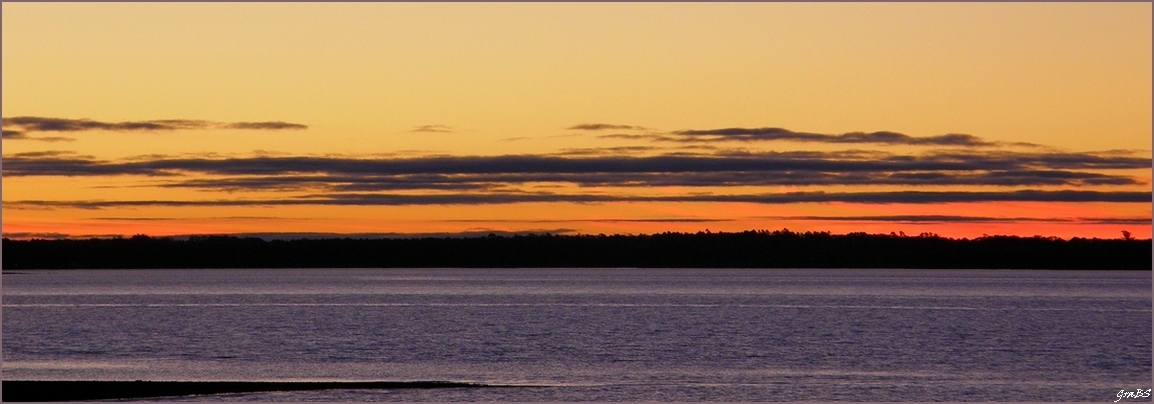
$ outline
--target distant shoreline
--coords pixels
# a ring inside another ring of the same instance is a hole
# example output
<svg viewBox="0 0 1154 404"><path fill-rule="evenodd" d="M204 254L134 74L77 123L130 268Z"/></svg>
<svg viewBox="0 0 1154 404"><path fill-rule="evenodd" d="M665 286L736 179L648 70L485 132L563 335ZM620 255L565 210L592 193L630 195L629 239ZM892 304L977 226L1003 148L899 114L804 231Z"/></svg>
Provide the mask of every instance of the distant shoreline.
<svg viewBox="0 0 1154 404"><path fill-rule="evenodd" d="M386 381L364 382L256 382L222 381L56 381L31 380L3 380L2 385L2 400L20 402L70 401L85 400L121 399L197 395L281 391L328 390L339 389L406 389L506 387L510 386L491 386L487 384L441 381L390 382Z"/></svg>
<svg viewBox="0 0 1154 404"><path fill-rule="evenodd" d="M631 236L584 235L580 236L540 235L504 237L392 239L329 239L267 240L224 236L200 236L182 240L136 236L129 238L75 240L3 240L4 271L43 269L282 268L415 268L438 267L483 268L629 267L634 268L866 268L1151 270L1152 247L1151 240L997 236L955 240L927 233L917 236L853 233L839 236L826 233L794 233L787 230L732 233L671 233Z"/></svg>

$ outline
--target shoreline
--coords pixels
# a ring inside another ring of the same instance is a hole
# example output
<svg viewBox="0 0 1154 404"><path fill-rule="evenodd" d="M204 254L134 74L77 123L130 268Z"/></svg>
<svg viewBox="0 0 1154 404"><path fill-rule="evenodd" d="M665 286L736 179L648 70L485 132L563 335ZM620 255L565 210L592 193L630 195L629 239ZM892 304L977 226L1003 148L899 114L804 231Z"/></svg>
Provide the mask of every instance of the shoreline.
<svg viewBox="0 0 1154 404"><path fill-rule="evenodd" d="M18 402L39 402L146 398L155 397L200 395L280 391L331 390L338 389L412 389L513 387L462 382L442 381L414 381L408 382L386 381L351 382L281 382L259 381L86 381L60 380L5 380L0 383L0 400Z"/></svg>
<svg viewBox="0 0 1154 404"><path fill-rule="evenodd" d="M2 268L10 272L37 269L290 268L546 268L569 267L592 268L847 268L1148 270L1152 267L1151 240L1036 237L992 236L975 239L952 239L926 233L918 236L861 234L795 233L782 230L733 233L667 233L651 235L577 236L541 235L508 237L396 239L309 239L265 241L257 238L209 236L181 240L140 236L124 239L52 240L2 240L7 253Z"/></svg>

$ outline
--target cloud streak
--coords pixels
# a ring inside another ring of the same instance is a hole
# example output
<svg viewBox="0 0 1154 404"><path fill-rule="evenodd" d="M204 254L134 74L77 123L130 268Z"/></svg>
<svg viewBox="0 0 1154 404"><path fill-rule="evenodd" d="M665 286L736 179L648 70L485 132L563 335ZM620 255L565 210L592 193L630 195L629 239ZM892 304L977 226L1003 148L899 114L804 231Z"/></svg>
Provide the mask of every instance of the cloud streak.
<svg viewBox="0 0 1154 404"><path fill-rule="evenodd" d="M30 137L27 133L13 130L2 130L2 140L28 140L48 142L67 142L74 141L75 139L63 137Z"/></svg>
<svg viewBox="0 0 1154 404"><path fill-rule="evenodd" d="M447 194L412 195L408 194L328 194L286 199L176 200L64 201L16 201L4 202L11 209L52 209L65 208L96 209L153 206L179 207L202 206L279 206L302 205L363 206L450 205L476 205L530 203L593 203L616 202L738 202L762 204L822 203L831 202L874 204L919 204L973 202L1104 202L1151 203L1151 193L1145 192L1063 191L1020 190L1003 192L930 191L862 192L844 192L836 193L814 192L744 195L692 195L656 196L531 193Z"/></svg>
<svg viewBox="0 0 1154 404"><path fill-rule="evenodd" d="M800 132L796 132L781 128L732 128L705 130L687 130L671 132L680 137L679 141L710 141L731 140L747 142L758 141L786 141L836 143L865 143L899 145L920 145L977 147L997 145L997 143L985 141L973 135L961 134L950 134L926 137L914 137L900 133L884 131L876 132L853 132L836 135Z"/></svg>
<svg viewBox="0 0 1154 404"><path fill-rule="evenodd" d="M16 154L4 157L3 174L11 178L26 176L148 176L161 181L139 186L227 191L388 192L392 191L507 192L542 186L610 187L628 189L655 187L754 187L777 186L985 186L1008 187L1067 186L1133 186L1149 184L1145 179L1086 170L1145 169L1151 166L1151 160L1114 153L1108 155L1059 153L928 153L916 156L896 155L878 152L799 152L710 155L671 155L636 157L614 155L569 157L529 155L359 159L336 157L178 158L152 155L123 161L106 161L65 152L52 151Z"/></svg>
<svg viewBox="0 0 1154 404"><path fill-rule="evenodd" d="M238 122L223 124L223 128L230 129L259 130L303 130L308 128L308 125L276 121L271 121L267 122Z"/></svg>
<svg viewBox="0 0 1154 404"><path fill-rule="evenodd" d="M566 129L573 130L599 131L608 130L646 130L647 128L639 126L596 123L594 124L580 124L572 126Z"/></svg>
<svg viewBox="0 0 1154 404"><path fill-rule="evenodd" d="M1151 167L1151 159L1140 157L1086 153L927 153L919 155L898 155L882 153L826 152L766 152L722 155L667 155L644 157L616 156L572 157L525 155L364 159L333 157L264 157L219 159L158 157L140 161L103 161L81 156L17 154L5 157L4 176L48 175L73 176L126 174L143 175L160 175L180 172L225 175L273 175L310 173L376 175L414 175L418 174L473 175L485 174L678 173L750 172L792 176L800 172L851 173L871 172L908 173L913 177L924 175L934 179L944 179L927 174L974 171L991 172L1031 170L1081 170L1146 169ZM1084 173L1051 172L1048 176L1094 178Z"/></svg>
<svg viewBox="0 0 1154 404"><path fill-rule="evenodd" d="M664 133L632 134L618 134L602 135L598 138L690 143L699 142L767 142L777 141L842 144L870 144L957 147L975 148L1007 145L1006 143L989 141L973 135L955 133L924 137L916 137L900 133L887 131L867 132L851 132L840 134L827 134L804 132L798 132L776 127L764 127L752 128L733 127L717 129L695 130L683 130ZM588 124L573 127L569 129L603 130L614 129L644 129L625 125ZM1031 143L1019 142L1012 145L1027 146L1039 146Z"/></svg>
<svg viewBox="0 0 1154 404"><path fill-rule="evenodd" d="M423 125L412 128L411 132L419 132L442 133L452 133L454 132L451 127L444 125Z"/></svg>
<svg viewBox="0 0 1154 404"><path fill-rule="evenodd" d="M893 185L916 186L969 185L1004 186L1119 185L1142 185L1140 181L1126 177L1101 174L1058 171L1033 171L1025 170L970 174L940 175L926 175L895 173L860 173L838 174L801 172L773 176L744 172L694 173L631 173L611 174L589 173L561 173L543 174L531 173L455 175L431 174L386 176L363 175L291 176L267 176L179 180L160 186L174 188L196 188L229 191L252 190L324 190L338 192L390 191L403 190L493 190L535 183L566 183L584 187L644 187L793 186L846 185Z"/></svg>
<svg viewBox="0 0 1154 404"><path fill-rule="evenodd" d="M267 130L299 130L308 129L306 125L279 121L257 122L215 122L203 120L186 120L178 119L113 122L107 122L84 119L74 119L23 116L2 118L3 127L11 127L23 132L71 132L94 131L130 131L143 132L189 130L222 129Z"/></svg>
<svg viewBox="0 0 1154 404"><path fill-rule="evenodd" d="M351 206L474 205L530 203L733 202L761 204L824 203L921 204L964 202L1079 202L1150 203L1150 191L1134 192L1136 186L1149 186L1149 179L1109 172L1113 170L1149 170L1152 160L1132 152L1073 153L966 150L931 151L915 154L897 154L879 151L826 151L681 153L650 156L629 155L652 148L575 149L552 155L382 157L303 156L272 156L238 157L149 155L119 160L103 160L66 151L21 152L4 157L3 174L11 178L34 176L143 176L152 178L127 187L181 188L214 191L251 191L244 198L211 200L154 200L4 201L9 209L98 209L153 206L185 207L204 206L276 206L299 205ZM863 192L807 192L765 193L769 187L912 186L915 190ZM885 218L848 217L844 220L936 221L969 220L946 216L916 218L896 216ZM1003 190L965 191L934 189L945 186L993 186ZM702 193L670 194L668 187L715 187ZM311 193L291 197L268 192ZM1024 189L1020 188L1062 187L1074 189ZM1077 187L1098 187L1087 191Z"/></svg>

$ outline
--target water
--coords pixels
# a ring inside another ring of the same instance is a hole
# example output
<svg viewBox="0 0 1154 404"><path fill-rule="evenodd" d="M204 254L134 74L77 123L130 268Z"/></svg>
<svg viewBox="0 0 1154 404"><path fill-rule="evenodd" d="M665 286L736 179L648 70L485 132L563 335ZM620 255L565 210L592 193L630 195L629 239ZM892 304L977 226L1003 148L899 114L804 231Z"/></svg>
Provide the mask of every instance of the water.
<svg viewBox="0 0 1154 404"><path fill-rule="evenodd" d="M472 400L529 401L787 401L804 400L907 401L1114 401L1117 391L1151 388L1151 272L1095 271L672 269L272 269L268 270L133 270L27 271L3 275L3 377L7 379L130 380L437 380L490 383L520 387L419 390L349 390L233 394L161 399L171 401L449 401Z"/></svg>

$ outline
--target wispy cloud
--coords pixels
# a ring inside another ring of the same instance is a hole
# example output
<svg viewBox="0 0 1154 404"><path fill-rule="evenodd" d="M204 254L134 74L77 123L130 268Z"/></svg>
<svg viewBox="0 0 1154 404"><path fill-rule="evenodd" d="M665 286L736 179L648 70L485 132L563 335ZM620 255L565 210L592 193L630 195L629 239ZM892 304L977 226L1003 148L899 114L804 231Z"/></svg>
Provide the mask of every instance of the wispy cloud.
<svg viewBox="0 0 1154 404"><path fill-rule="evenodd" d="M733 127L718 129L696 130L683 130L664 133L628 134L614 134L598 136L602 138L609 138L689 143L696 142L760 142L779 141L850 144L915 145L922 146L977 147L1003 146L1008 143L988 141L976 136L967 134L948 134L924 137L917 137L891 131L863 132L852 132L840 134L826 134L803 132L797 132L782 128L772 127L749 128ZM1019 142L1010 145L1027 146L1039 146L1031 143ZM618 129L610 126L592 125L601 129Z"/></svg>
<svg viewBox="0 0 1154 404"><path fill-rule="evenodd" d="M590 124L580 124L572 126L566 129L573 130L601 131L606 130L647 130L648 128L639 126L627 125L596 123Z"/></svg>
<svg viewBox="0 0 1154 404"><path fill-rule="evenodd" d="M88 159L89 160L94 158L91 156L83 156L74 151L58 150L47 150L49 151L25 152L17 153L2 157L5 159L27 159L50 158L65 156L72 156L76 158Z"/></svg>
<svg viewBox="0 0 1154 404"><path fill-rule="evenodd" d="M423 125L412 128L411 132L420 132L443 133L452 133L454 132L453 128L445 125Z"/></svg>
<svg viewBox="0 0 1154 404"><path fill-rule="evenodd" d="M69 208L92 209L151 206L185 207L194 206L276 206L299 205L366 206L441 205L470 205L534 203L664 202L739 202L765 204L815 203L836 202L872 204L915 204L973 202L1114 202L1151 203L1151 194L1147 192L1131 192L1018 190L1005 192L927 191L865 192L803 192L745 195L690 195L656 196L585 194L522 193L455 194L433 194L423 195L401 194L327 194L285 199L173 200L65 201L39 201L29 200L4 202L11 209L46 209Z"/></svg>
<svg viewBox="0 0 1154 404"><path fill-rule="evenodd" d="M680 141L715 141L719 140L754 141L770 141L783 140L805 142L840 143L862 143L949 146L993 146L997 143L985 141L973 135L961 134L949 134L926 137L914 137L900 133L884 131L876 132L851 132L838 135L796 132L781 128L724 128L726 129L676 131L671 133L681 137Z"/></svg>
<svg viewBox="0 0 1154 404"><path fill-rule="evenodd" d="M108 238L120 236L121 235L102 234L104 235L74 235L52 232L5 232L3 235L4 238L17 239L50 239L59 240L85 238Z"/></svg>
<svg viewBox="0 0 1154 404"><path fill-rule="evenodd" d="M183 119L107 122L84 119L72 119L23 116L2 118L3 127L12 127L24 132L70 132L93 131L138 131L143 132L158 131L220 129L273 130L296 130L307 129L307 125L277 121L261 122L215 122L203 120L187 120Z"/></svg>
<svg viewBox="0 0 1154 404"><path fill-rule="evenodd" d="M269 122L237 122L225 124L223 126L224 128L233 129L258 130L300 130L307 129L308 125L276 121L271 121Z"/></svg>
<svg viewBox="0 0 1154 404"><path fill-rule="evenodd" d="M293 220L288 218L272 216L219 216L215 217L95 217L89 218L89 220L110 221L194 221L217 220Z"/></svg>
<svg viewBox="0 0 1154 404"><path fill-rule="evenodd" d="M684 142L684 140L677 137L657 134L631 134L617 133L613 134L600 135L596 138L607 139L615 139L638 140L662 141L667 142Z"/></svg>
<svg viewBox="0 0 1154 404"><path fill-rule="evenodd" d="M53 136L49 137L34 137L28 136L28 134L24 132L12 130L2 130L2 140L28 140L48 142L65 142L74 141L75 139L63 137L57 137Z"/></svg>
<svg viewBox="0 0 1154 404"><path fill-rule="evenodd" d="M563 149L556 155L563 156L593 156L616 155L627 155L640 152L649 152L659 150L658 148L649 146L621 146L617 147L578 148L569 148Z"/></svg>
<svg viewBox="0 0 1154 404"><path fill-rule="evenodd" d="M449 175L441 174L422 174L381 176L369 175L338 175L296 176L286 175L177 180L160 186L179 188L198 188L231 191L250 190L303 190L312 189L338 192L412 190L480 190L505 189L532 183L565 183L588 187L653 187L670 186L693 187L744 186L886 185L925 186L968 185L1006 186L1024 186L1143 185L1141 181L1127 177L1102 174L1058 171L1035 171L1023 170L968 174L937 174L931 175L896 173L823 173L799 172L788 175L768 175L748 172L680 173L526 173Z"/></svg>
<svg viewBox="0 0 1154 404"><path fill-rule="evenodd" d="M230 178L181 180L160 186L170 188L195 188L228 191L263 191L274 190L278 191L321 190L339 192L388 191L411 190L440 190L467 191L488 190L498 188L513 182L496 183L500 179L480 177L468 179L436 174L423 175L385 176L332 175L324 176L273 176Z"/></svg>
<svg viewBox="0 0 1154 404"><path fill-rule="evenodd" d="M73 119L38 117L22 116L24 117L6 117L2 119L3 126L16 127L28 132L70 132L100 130L113 131L146 131L192 129L202 129L210 126L211 122L199 120L160 120L113 122L104 122L85 119Z"/></svg>

